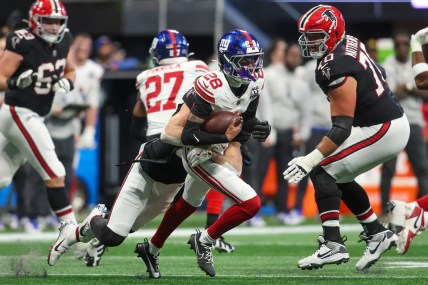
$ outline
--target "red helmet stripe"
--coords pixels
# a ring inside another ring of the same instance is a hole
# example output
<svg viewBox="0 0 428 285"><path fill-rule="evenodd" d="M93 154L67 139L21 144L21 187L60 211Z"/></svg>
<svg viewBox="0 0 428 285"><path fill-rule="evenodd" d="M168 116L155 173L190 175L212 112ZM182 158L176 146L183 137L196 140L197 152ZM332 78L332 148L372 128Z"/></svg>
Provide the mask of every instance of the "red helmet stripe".
<svg viewBox="0 0 428 285"><path fill-rule="evenodd" d="M250 36L247 31L241 30L240 30L242 33L247 39L249 43L251 49L252 47L253 49L253 44L252 40L253 41L251 37Z"/></svg>
<svg viewBox="0 0 428 285"><path fill-rule="evenodd" d="M311 15L312 15L319 9L323 7L325 7L325 5L320 5L316 6L310 10L303 16L302 17L302 21L301 19L299 28L304 30L305 28L305 26Z"/></svg>
<svg viewBox="0 0 428 285"><path fill-rule="evenodd" d="M177 44L176 40L175 35L172 30L167 30L171 38L173 47L173 56L176 57L178 56L177 51Z"/></svg>

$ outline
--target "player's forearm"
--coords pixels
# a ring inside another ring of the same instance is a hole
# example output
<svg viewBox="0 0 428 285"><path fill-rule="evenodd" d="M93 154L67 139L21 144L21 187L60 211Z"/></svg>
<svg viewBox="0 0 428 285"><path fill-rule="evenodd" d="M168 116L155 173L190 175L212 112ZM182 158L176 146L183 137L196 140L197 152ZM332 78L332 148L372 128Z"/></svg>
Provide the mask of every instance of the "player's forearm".
<svg viewBox="0 0 428 285"><path fill-rule="evenodd" d="M98 109L99 108L91 107L86 111L85 122L85 126L91 126L95 127L97 121Z"/></svg>
<svg viewBox="0 0 428 285"><path fill-rule="evenodd" d="M168 124L161 133L161 140L166 143L173 145L179 146L183 146L183 145L181 141L181 135L183 131L183 127L181 126L172 125Z"/></svg>
<svg viewBox="0 0 428 285"><path fill-rule="evenodd" d="M213 152L212 160L218 164L222 165L229 168L230 169L238 174L242 172L242 164L243 166L241 151L240 146L242 145L238 142L230 142L227 148L224 153L225 154L220 154Z"/></svg>
<svg viewBox="0 0 428 285"><path fill-rule="evenodd" d="M331 139L326 136L325 135L319 144L318 144L316 148L326 157L332 154L338 147Z"/></svg>

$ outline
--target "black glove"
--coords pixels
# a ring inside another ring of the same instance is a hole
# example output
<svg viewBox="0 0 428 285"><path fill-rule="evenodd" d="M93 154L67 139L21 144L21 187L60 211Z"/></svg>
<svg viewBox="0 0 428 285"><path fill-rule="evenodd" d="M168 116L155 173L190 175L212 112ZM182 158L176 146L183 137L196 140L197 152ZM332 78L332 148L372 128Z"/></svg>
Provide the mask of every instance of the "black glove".
<svg viewBox="0 0 428 285"><path fill-rule="evenodd" d="M260 122L254 126L253 130L252 135L253 138L260 142L264 142L269 135L270 135L271 129L271 125L266 121L262 121Z"/></svg>

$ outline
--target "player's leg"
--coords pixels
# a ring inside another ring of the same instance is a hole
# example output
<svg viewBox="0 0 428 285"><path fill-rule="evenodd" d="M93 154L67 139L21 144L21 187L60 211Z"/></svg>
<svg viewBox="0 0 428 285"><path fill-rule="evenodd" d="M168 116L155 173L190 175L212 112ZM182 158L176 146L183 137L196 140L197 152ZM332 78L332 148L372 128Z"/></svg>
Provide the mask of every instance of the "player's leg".
<svg viewBox="0 0 428 285"><path fill-rule="evenodd" d="M25 161L25 157L22 152L20 152L19 148L6 138L3 133L8 130L11 123L11 119L6 112L5 107L0 108L0 165L0 188L7 187L12 181L14 175L18 169Z"/></svg>
<svg viewBox="0 0 428 285"><path fill-rule="evenodd" d="M353 128L350 137L330 156L320 163L325 171L335 178L342 191L342 198L364 226L365 231L361 237L368 242L363 256L357 263L357 270L364 270L368 268L377 261L382 253L388 249L394 244L397 238L394 233L381 227L368 201L367 195L359 185L353 182L355 177L380 164L390 159L398 154L406 145L409 132L409 128L406 117L402 117L393 121L374 126L361 128ZM383 241L384 245L380 246L374 250L376 242L379 244L379 236L386 237Z"/></svg>
<svg viewBox="0 0 428 285"><path fill-rule="evenodd" d="M323 267L326 264L338 264L349 261L349 255L340 232L339 217L339 213L341 193L337 186L334 178L330 175L321 167L317 166L310 172L310 177L315 189L315 198L320 218L322 223L323 235L318 237L319 246L315 253L298 261L298 267L302 269L315 269Z"/></svg>
<svg viewBox="0 0 428 285"><path fill-rule="evenodd" d="M68 195L64 188L64 181L65 171L64 167L58 158L55 152L55 148L49 133L44 123L42 118L35 113L28 109L10 106L5 105L1 108L6 110L13 121L5 136L20 149L29 162L40 175L43 179L47 188L47 194L50 205L52 209L61 221L68 220L75 223L76 221L74 214L69 201Z"/></svg>
<svg viewBox="0 0 428 285"><path fill-rule="evenodd" d="M212 188L220 192L230 198L235 204L229 208L221 215L217 221L202 233L198 232L190 237L189 242L191 248L195 250L199 267L210 276L215 275L211 250L214 242L226 232L251 218L257 213L260 208L260 200L255 191L247 184L239 178L240 173L228 164L221 165L209 160L195 167L191 167L187 161L187 156L188 149L185 149L183 159L185 168L190 175L207 183ZM227 151L239 154L239 156L231 156L240 158L240 150L238 144L230 144ZM183 197L194 198L191 192L197 189L189 189L189 191L183 193ZM238 165L242 166L242 162Z"/></svg>
<svg viewBox="0 0 428 285"><path fill-rule="evenodd" d="M222 194L212 189L206 194L207 208L207 215L206 224L205 228L209 228L219 217L221 213L225 196ZM230 253L234 251L235 247L230 243L225 241L223 236L222 236L216 240L214 244L214 248L221 253L222 252Z"/></svg>

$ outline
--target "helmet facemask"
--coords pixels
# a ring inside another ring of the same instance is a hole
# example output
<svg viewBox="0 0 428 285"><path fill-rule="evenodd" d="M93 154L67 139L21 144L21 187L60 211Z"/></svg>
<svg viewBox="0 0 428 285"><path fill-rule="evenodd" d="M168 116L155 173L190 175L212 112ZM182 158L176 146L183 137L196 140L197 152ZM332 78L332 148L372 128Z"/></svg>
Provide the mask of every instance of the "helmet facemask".
<svg viewBox="0 0 428 285"><path fill-rule="evenodd" d="M225 73L235 81L241 84L248 84L252 81L256 81L258 77L258 72L262 69L263 65L263 51L258 53L249 54L243 55L235 55L230 57L230 60L225 54L223 57L227 63L232 67L228 69L224 69Z"/></svg>
<svg viewBox="0 0 428 285"><path fill-rule="evenodd" d="M44 40L49 43L59 43L63 39L67 24L68 16L42 16L34 15L33 20L36 24L35 33Z"/></svg>
<svg viewBox="0 0 428 285"><path fill-rule="evenodd" d="M301 50L302 56L308 58L312 58L317 59L321 58L325 55L328 50L326 43L331 37L323 30L310 30L301 34L298 40Z"/></svg>

